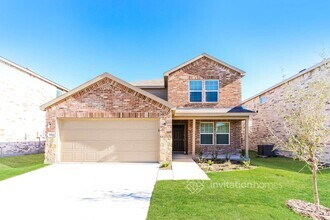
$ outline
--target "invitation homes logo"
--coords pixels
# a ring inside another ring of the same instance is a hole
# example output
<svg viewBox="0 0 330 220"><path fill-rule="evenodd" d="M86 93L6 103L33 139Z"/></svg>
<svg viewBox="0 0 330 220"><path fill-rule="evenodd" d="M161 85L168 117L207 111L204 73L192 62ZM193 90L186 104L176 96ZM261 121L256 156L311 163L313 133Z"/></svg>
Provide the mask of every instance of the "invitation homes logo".
<svg viewBox="0 0 330 220"><path fill-rule="evenodd" d="M189 190L191 194L196 194L200 192L204 189L204 181L200 180L188 180L186 185L186 189L188 189Z"/></svg>
<svg viewBox="0 0 330 220"><path fill-rule="evenodd" d="M200 192L206 188L209 189L281 189L282 185L277 183L267 182L236 182L238 181L231 182L227 181L219 182L210 181L196 180L187 180L185 188L192 194L196 194Z"/></svg>

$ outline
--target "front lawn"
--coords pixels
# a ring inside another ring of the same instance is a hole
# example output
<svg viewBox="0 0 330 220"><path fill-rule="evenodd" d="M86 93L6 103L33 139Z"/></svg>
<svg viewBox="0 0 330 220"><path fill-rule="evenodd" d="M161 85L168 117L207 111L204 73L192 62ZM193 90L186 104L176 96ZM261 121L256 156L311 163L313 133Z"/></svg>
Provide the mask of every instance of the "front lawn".
<svg viewBox="0 0 330 220"><path fill-rule="evenodd" d="M8 178L28 172L34 170L38 169L45 166L44 161L44 154L34 154L32 155L17 156L0 158L0 181Z"/></svg>
<svg viewBox="0 0 330 220"><path fill-rule="evenodd" d="M301 169L305 166L303 163L284 158L269 158L267 159L257 158L252 153L251 158L252 164L259 167L252 170L212 173L207 174L212 181L158 181L155 187L151 201L148 215L148 219L257 219L303 219L298 215L286 208L285 203L286 199L299 199L312 202L313 200L311 176L307 168ZM319 189L321 204L330 208L330 170L322 170L318 177Z"/></svg>

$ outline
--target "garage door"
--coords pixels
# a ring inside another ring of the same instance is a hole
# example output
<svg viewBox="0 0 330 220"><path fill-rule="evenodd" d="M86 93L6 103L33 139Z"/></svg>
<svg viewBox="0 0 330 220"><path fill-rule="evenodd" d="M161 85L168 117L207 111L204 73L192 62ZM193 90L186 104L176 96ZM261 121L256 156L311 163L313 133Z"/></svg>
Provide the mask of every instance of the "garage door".
<svg viewBox="0 0 330 220"><path fill-rule="evenodd" d="M61 152L61 157L60 161L65 162L153 162L158 161L159 137L158 131L159 125L159 120L152 120L140 119L131 120L119 119L117 120L61 120L59 123L60 136L61 144L60 148Z"/></svg>

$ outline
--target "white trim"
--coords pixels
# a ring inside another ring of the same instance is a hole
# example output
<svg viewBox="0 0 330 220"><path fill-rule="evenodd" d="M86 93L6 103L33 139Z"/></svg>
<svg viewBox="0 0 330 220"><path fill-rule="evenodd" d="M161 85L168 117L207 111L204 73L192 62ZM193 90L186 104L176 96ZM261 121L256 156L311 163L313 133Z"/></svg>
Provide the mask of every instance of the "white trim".
<svg viewBox="0 0 330 220"><path fill-rule="evenodd" d="M249 123L249 119L248 117L245 121L245 158L248 159L249 157L249 125L248 127Z"/></svg>
<svg viewBox="0 0 330 220"><path fill-rule="evenodd" d="M195 156L196 137L196 119L194 119L192 120L193 124L193 129L192 133L193 131L192 140L192 156Z"/></svg>
<svg viewBox="0 0 330 220"><path fill-rule="evenodd" d="M195 80L189 80L188 86L189 96L188 94L189 103L199 103L203 103L203 88L204 90L203 86L204 82L203 84L203 80L199 80L197 79ZM190 90L190 82L193 81L201 81L202 85L202 89L200 90ZM191 101L190 98L190 93L193 92L198 92L200 91L201 93L201 100L200 102L198 101Z"/></svg>
<svg viewBox="0 0 330 220"><path fill-rule="evenodd" d="M206 116L202 117L197 116L193 117L195 116L184 116L180 117L182 116L176 117L176 116L171 119L173 120L194 120L192 119L201 120L214 120L212 121L219 120L238 120L242 121L243 120L247 120L245 119L249 116L240 117L224 116L209 116L211 117Z"/></svg>
<svg viewBox="0 0 330 220"><path fill-rule="evenodd" d="M200 136L200 145L214 145L214 122L200 122L200 132L199 130ZM212 134L212 144L202 144L201 141L202 138L201 137L202 134ZM212 124L213 133L201 133L201 125L204 124Z"/></svg>
<svg viewBox="0 0 330 220"><path fill-rule="evenodd" d="M211 113L189 112L179 112L175 111L174 118L185 117L195 117L197 120L197 118L208 117L247 117L251 115L255 115L258 113L216 113L218 112Z"/></svg>
<svg viewBox="0 0 330 220"><path fill-rule="evenodd" d="M214 144L219 145L224 145L228 146L226 145L231 145L231 141L230 137L231 131L230 122L228 122L216 121L215 126L215 139L216 143ZM228 124L229 129L229 133L217 133L217 128L216 124L218 123L224 123ZM218 144L217 141L217 134L228 134L228 144Z"/></svg>

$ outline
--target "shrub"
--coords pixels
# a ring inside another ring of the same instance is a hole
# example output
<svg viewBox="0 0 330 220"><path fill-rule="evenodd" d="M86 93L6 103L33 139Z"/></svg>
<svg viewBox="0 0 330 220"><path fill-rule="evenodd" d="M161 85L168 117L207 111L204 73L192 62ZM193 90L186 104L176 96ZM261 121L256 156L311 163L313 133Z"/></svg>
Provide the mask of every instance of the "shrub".
<svg viewBox="0 0 330 220"><path fill-rule="evenodd" d="M250 167L250 160L243 160L242 162L245 167L248 168Z"/></svg>
<svg viewBox="0 0 330 220"><path fill-rule="evenodd" d="M214 163L215 162L211 160L207 160L209 161L207 162L209 166L212 166Z"/></svg>
<svg viewBox="0 0 330 220"><path fill-rule="evenodd" d="M170 163L168 162L163 162L160 166L160 168L166 168L170 166Z"/></svg>

